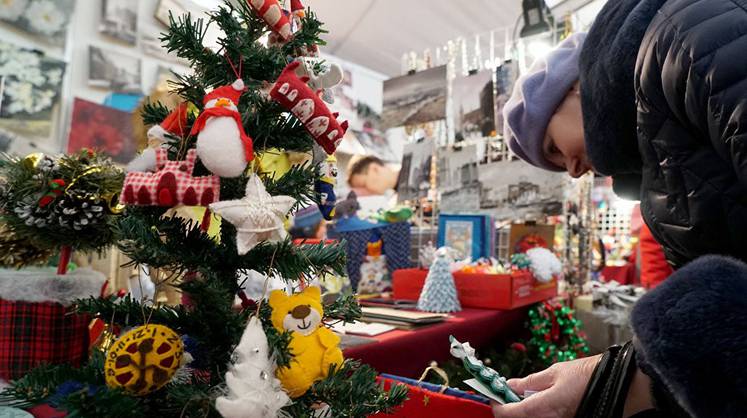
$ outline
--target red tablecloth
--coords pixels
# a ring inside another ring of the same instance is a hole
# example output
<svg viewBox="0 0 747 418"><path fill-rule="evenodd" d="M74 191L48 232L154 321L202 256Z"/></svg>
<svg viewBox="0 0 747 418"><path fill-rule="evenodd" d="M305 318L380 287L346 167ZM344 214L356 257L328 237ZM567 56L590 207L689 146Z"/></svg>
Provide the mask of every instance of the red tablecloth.
<svg viewBox="0 0 747 418"><path fill-rule="evenodd" d="M600 275L605 282L616 281L621 285L634 284L636 283L636 266L632 263L626 263L625 265L619 266L605 266L601 271Z"/></svg>
<svg viewBox="0 0 747 418"><path fill-rule="evenodd" d="M450 358L448 336L453 335L462 342L470 342L473 347L478 349L487 347L501 340L510 340L523 328L526 317L526 308L507 311L472 309L466 309L453 315L454 317L442 323L414 330L394 330L375 337L378 342L349 348L344 351L345 357L359 359L372 366L379 372L414 378L418 378L433 360L442 362Z"/></svg>

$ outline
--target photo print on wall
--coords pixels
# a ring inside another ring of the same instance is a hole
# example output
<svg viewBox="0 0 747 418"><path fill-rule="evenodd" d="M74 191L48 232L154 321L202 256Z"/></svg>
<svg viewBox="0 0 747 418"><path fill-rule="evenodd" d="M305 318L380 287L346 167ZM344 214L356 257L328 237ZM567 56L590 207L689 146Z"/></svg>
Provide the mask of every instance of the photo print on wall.
<svg viewBox="0 0 747 418"><path fill-rule="evenodd" d="M93 87L98 87L108 89L116 92L137 93L142 92L141 83L141 64L140 59L133 57L102 49L94 46L90 46L89 51L89 85Z"/></svg>
<svg viewBox="0 0 747 418"><path fill-rule="evenodd" d="M99 28L100 32L132 45L136 43L138 8L138 0L103 0L102 5L102 14Z"/></svg>
<svg viewBox="0 0 747 418"><path fill-rule="evenodd" d="M412 74L394 78L384 81L383 90L383 100L382 129L428 122L446 118L447 85L446 66L440 66Z"/></svg>
<svg viewBox="0 0 747 418"><path fill-rule="evenodd" d="M412 200L417 198L426 196L430 187L431 172L432 160L434 152L434 140L431 138L425 138L418 142L405 144L403 152L402 163L397 183L398 201Z"/></svg>
<svg viewBox="0 0 747 418"><path fill-rule="evenodd" d="M18 140L36 141L40 144L52 142L51 137L53 124L57 111L66 64L62 61L51 58L36 50L26 49L0 41L0 113L0 131L3 131L3 137L9 151L13 150L12 142Z"/></svg>
<svg viewBox="0 0 747 418"><path fill-rule="evenodd" d="M541 170L511 156L505 149L502 139L483 138L469 145L438 149L438 188L442 191L440 205L442 211L452 213L479 213L490 214L498 220L537 218L547 215L557 215L561 213L565 187L568 181L567 176L560 176L555 173Z"/></svg>
<svg viewBox="0 0 747 418"><path fill-rule="evenodd" d="M76 152L83 148L89 148L105 152L117 163L125 164L131 161L137 153L132 131L132 113L119 110L82 99L76 97L73 107L73 113L67 149L69 153Z"/></svg>
<svg viewBox="0 0 747 418"><path fill-rule="evenodd" d="M34 35L40 40L55 45L63 45L65 41L65 36L74 4L74 0L3 0L0 4L0 19L23 31Z"/></svg>
<svg viewBox="0 0 747 418"><path fill-rule="evenodd" d="M494 96L493 89L493 71L485 70L470 75L457 77L453 82L452 94L454 114L454 137L457 142L467 139L492 136L496 135Z"/></svg>

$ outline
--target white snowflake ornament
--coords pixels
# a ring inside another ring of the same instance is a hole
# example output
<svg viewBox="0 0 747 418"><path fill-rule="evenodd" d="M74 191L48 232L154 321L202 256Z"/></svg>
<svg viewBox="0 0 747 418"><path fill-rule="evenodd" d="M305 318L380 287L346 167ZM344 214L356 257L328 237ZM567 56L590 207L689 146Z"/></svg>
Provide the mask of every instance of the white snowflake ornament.
<svg viewBox="0 0 747 418"><path fill-rule="evenodd" d="M263 241L277 242L285 240L287 235L284 225L284 218L295 202L291 196L271 196L266 190L264 185L257 175L252 175L247 182L245 196L237 200L223 201L210 204L210 209L235 226L237 231L236 237L238 254L243 255Z"/></svg>

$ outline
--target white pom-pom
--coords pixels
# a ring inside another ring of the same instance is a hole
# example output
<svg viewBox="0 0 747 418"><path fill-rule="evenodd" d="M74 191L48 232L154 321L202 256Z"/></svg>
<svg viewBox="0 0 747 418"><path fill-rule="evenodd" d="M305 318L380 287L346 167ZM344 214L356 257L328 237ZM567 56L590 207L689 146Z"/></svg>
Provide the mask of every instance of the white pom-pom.
<svg viewBox="0 0 747 418"><path fill-rule="evenodd" d="M562 264L555 254L546 248L536 247L527 251L526 254L530 261L530 269L535 277L539 282L546 283L551 281L555 275L559 275L562 271Z"/></svg>
<svg viewBox="0 0 747 418"><path fill-rule="evenodd" d="M236 79L231 85L233 89L239 91L243 91L245 87L245 85L242 79Z"/></svg>
<svg viewBox="0 0 747 418"><path fill-rule="evenodd" d="M218 176L229 178L241 176L247 165L243 143L241 142L240 135L236 121L230 117L219 116L209 118L204 128L198 135L196 146L196 152L205 167Z"/></svg>
<svg viewBox="0 0 747 418"><path fill-rule="evenodd" d="M166 135L168 132L161 125L157 124L153 126L147 131L147 137L150 139L165 140Z"/></svg>
<svg viewBox="0 0 747 418"><path fill-rule="evenodd" d="M127 165L125 169L126 172L149 172L155 171L156 167L156 154L155 149L151 148L147 148L138 156L129 163Z"/></svg>

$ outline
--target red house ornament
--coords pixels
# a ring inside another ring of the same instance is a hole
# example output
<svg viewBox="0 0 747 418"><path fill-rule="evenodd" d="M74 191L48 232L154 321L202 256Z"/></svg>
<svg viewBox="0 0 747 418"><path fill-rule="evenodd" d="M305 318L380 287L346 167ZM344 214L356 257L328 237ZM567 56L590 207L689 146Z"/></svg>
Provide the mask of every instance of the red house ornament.
<svg viewBox="0 0 747 418"><path fill-rule="evenodd" d="M149 172L131 172L126 175L120 199L120 203L127 205L160 206L171 207L181 204L189 206L206 206L219 200L220 181L218 176L209 176L193 177L192 174L197 157L194 149L189 150L184 161L173 161L168 159L166 149L155 149L157 170L153 173Z"/></svg>

